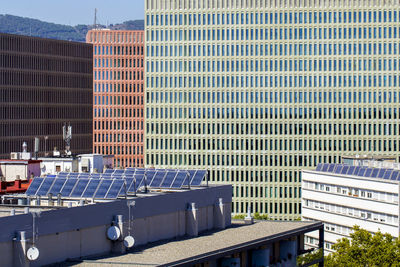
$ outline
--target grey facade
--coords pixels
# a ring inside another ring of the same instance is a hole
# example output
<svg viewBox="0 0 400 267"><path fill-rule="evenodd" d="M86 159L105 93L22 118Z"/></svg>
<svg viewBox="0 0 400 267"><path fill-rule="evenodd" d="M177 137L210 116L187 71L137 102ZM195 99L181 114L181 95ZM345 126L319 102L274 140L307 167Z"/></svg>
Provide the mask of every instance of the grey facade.
<svg viewBox="0 0 400 267"><path fill-rule="evenodd" d="M27 142L29 152L34 150L34 137L40 137L40 151L51 151L55 147L63 150L65 145L62 138L62 127L64 123L70 123L73 128L73 135L71 147L73 153L92 153L92 107L93 99L92 87L93 79L92 46L87 44L7 34L0 34L0 158L8 158L10 152L21 151L21 145L23 141Z"/></svg>

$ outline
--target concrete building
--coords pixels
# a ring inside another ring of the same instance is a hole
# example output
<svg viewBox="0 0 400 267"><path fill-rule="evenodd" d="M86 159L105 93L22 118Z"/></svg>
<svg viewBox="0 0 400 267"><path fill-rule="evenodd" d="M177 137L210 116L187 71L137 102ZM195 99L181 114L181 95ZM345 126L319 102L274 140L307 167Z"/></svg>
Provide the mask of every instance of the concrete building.
<svg viewBox="0 0 400 267"><path fill-rule="evenodd" d="M126 31L116 30L96 29L88 31L86 40L93 45L94 78L93 83L94 108L93 117L94 122L93 127L93 149L95 153L106 155L115 155L114 161L114 165L118 167L143 167L143 120L144 116L143 111L144 104L143 101L144 91L143 84L144 68L143 64L144 56L144 31Z"/></svg>
<svg viewBox="0 0 400 267"><path fill-rule="evenodd" d="M113 169L113 160L114 156L110 155L88 154L81 154L81 155L62 157L43 157L37 158L41 161L40 166L41 173L40 176L51 174L57 174L61 172L76 172L95 173L93 172L102 173L106 169Z"/></svg>
<svg viewBox="0 0 400 267"><path fill-rule="evenodd" d="M55 147L64 148L64 143L62 133L62 127L64 123L71 123L73 128L72 149L73 153L91 153L92 123L92 47L87 44L0 33L0 154L0 158L8 158L11 151L18 151L23 140L27 142L29 150L33 151L34 137L40 137L40 150L42 156L46 150L51 150Z"/></svg>
<svg viewBox="0 0 400 267"><path fill-rule="evenodd" d="M129 264L163 266L176 266L201 264L201 266L230 266L234 263L244 266L292 266L298 255L304 253L304 233L317 230L323 235L323 225L318 222L259 222L249 225L241 223L231 223L231 209L232 189L231 185L218 185L171 192L163 191L138 192L137 196L113 201L86 205L79 200L63 199L64 203L77 200L80 205L69 208L57 205L49 206L47 202L41 201L42 206L21 206L9 204L0 204L0 249L2 253L2 264L6 266L39 266L67 261L60 266L81 263L98 265L102 264L113 265ZM29 261L26 255L31 247L35 247L39 252L38 259ZM127 235L134 238L134 246L130 248L125 247ZM3 203L9 203L8 199L2 198ZM32 229L36 232L34 240ZM318 260L323 265L323 258Z"/></svg>
<svg viewBox="0 0 400 267"><path fill-rule="evenodd" d="M331 247L339 238L348 237L353 226L357 225L371 232L375 232L379 230L384 233L388 233L395 237L399 237L399 212L400 164L381 160L388 157L365 157L346 157L347 161L355 165L339 164L319 164L315 170L304 170L302 184L302 220L313 220L323 222L325 227L325 248L327 252L333 251ZM318 237L317 233L306 236L306 246L315 247L318 243Z"/></svg>
<svg viewBox="0 0 400 267"><path fill-rule="evenodd" d="M177 1L145 0L146 72L146 116L145 165L166 168L178 168L185 166L209 169L211 181L232 184L234 192L233 213L245 213L249 202L253 211L267 214L273 219L294 219L300 217L300 178L302 169L315 166L321 162L339 162L341 154L370 153L378 151L398 157L400 141L398 120L399 116L399 36L400 6L393 1L315 1L301 0L271 1L241 0L223 1L181 0Z"/></svg>
<svg viewBox="0 0 400 267"><path fill-rule="evenodd" d="M25 181L30 179L31 177L40 176L40 168L41 160L34 160L30 159L24 160L11 160L13 159L8 160L4 159L5 160L0 160L0 176L2 181L9 182L17 180L21 180Z"/></svg>

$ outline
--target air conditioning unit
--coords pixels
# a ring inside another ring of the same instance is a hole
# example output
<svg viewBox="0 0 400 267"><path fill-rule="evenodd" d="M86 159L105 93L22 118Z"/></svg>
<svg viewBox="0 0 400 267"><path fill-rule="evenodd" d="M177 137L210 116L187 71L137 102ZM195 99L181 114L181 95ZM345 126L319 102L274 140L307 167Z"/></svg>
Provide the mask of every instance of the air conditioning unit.
<svg viewBox="0 0 400 267"><path fill-rule="evenodd" d="M19 153L17 152L11 152L10 154L10 158L15 160L19 159Z"/></svg>

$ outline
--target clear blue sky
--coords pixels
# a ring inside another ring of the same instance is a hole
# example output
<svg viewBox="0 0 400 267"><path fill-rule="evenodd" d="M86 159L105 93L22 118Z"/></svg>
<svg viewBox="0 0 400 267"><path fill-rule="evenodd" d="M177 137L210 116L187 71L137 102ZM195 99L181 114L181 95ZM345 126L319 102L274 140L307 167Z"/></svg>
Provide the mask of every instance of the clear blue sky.
<svg viewBox="0 0 400 267"><path fill-rule="evenodd" d="M114 24L129 20L144 19L144 0L0 0L0 14L9 14L19 16L32 18L54 23L71 25L84 24L93 24L94 18L94 9L97 8L98 23L103 24Z"/></svg>

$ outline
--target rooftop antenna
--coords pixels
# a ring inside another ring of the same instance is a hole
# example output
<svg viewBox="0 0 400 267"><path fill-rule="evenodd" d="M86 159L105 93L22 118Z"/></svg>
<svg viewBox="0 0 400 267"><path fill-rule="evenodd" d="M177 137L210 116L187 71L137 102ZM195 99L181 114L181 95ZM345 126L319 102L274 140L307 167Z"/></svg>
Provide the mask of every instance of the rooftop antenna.
<svg viewBox="0 0 400 267"><path fill-rule="evenodd" d="M72 136L72 127L69 122L68 125L68 127L66 123L65 123L63 127L63 140L64 140L66 144L65 151L66 155L71 155L70 147Z"/></svg>
<svg viewBox="0 0 400 267"><path fill-rule="evenodd" d="M97 8L95 8L94 21L93 28L96 29L97 29Z"/></svg>

